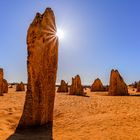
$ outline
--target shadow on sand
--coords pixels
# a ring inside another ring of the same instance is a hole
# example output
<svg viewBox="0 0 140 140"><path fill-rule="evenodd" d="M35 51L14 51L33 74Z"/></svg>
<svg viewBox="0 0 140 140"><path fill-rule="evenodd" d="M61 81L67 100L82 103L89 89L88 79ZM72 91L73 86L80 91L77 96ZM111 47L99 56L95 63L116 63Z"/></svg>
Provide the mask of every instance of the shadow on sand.
<svg viewBox="0 0 140 140"><path fill-rule="evenodd" d="M136 94L132 95L129 96L133 96L140 97L140 94Z"/></svg>
<svg viewBox="0 0 140 140"><path fill-rule="evenodd" d="M52 124L48 124L47 126L35 127L36 128L21 129L19 130L18 128L15 132L15 133L5 140L53 140L52 135Z"/></svg>

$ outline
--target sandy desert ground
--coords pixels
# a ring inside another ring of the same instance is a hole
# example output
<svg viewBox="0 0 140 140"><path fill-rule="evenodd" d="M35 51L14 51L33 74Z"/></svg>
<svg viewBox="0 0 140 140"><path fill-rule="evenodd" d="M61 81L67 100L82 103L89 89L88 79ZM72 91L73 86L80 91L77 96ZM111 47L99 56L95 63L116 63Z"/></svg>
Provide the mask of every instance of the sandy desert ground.
<svg viewBox="0 0 140 140"><path fill-rule="evenodd" d="M14 133L19 120L22 113L25 96L25 92L15 92L15 88L9 88L9 93L4 95L0 97L0 140L50 140L52 136L53 140L140 140L140 96L128 96L123 97L119 96L113 97L115 96L102 96L107 93L91 93L88 88L86 91L90 97L74 96L70 96L64 93L56 93L54 115L54 124L51 130L51 125L48 130L44 128L41 131L40 129L32 130L30 133L28 130L21 133ZM136 92L129 90L134 95Z"/></svg>

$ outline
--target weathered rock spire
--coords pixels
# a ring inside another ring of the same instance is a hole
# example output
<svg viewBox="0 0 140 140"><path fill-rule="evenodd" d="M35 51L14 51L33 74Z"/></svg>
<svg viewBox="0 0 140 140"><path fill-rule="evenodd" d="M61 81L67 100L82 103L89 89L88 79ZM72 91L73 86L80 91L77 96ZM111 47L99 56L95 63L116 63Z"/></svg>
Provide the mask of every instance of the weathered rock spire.
<svg viewBox="0 0 140 140"><path fill-rule="evenodd" d="M45 125L46 124L53 121L53 110L54 106L55 90L55 86L57 70L58 56L58 39L56 36L56 30L55 17L53 12L51 8L47 8L43 14L37 13L35 17L28 30L27 37L27 46L28 54L27 63L28 79L27 90L24 108L22 116L20 120L18 128L23 128L25 127Z"/></svg>
<svg viewBox="0 0 140 140"><path fill-rule="evenodd" d="M68 94L73 95L82 95L83 96L87 94L84 92L84 88L81 83L81 79L79 75L77 75L73 78L72 79L72 83L70 87L70 93Z"/></svg>
<svg viewBox="0 0 140 140"><path fill-rule="evenodd" d="M68 83L67 83L63 80L61 80L61 83L57 90L57 92L68 92Z"/></svg>

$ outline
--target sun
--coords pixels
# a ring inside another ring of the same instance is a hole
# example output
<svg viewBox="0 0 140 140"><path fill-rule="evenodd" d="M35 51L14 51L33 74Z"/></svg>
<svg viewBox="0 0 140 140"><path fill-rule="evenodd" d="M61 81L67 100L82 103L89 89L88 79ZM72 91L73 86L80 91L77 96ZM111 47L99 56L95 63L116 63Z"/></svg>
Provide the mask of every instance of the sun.
<svg viewBox="0 0 140 140"><path fill-rule="evenodd" d="M63 30L58 28L56 34L57 37L61 40L63 40L65 35L64 36L64 31Z"/></svg>

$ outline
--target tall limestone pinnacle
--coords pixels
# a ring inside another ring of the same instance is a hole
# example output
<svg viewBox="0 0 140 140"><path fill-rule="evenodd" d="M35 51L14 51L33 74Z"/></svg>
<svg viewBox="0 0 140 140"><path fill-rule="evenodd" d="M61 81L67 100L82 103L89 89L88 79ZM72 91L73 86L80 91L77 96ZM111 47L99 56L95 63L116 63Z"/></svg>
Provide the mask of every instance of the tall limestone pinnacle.
<svg viewBox="0 0 140 140"><path fill-rule="evenodd" d="M55 85L57 73L58 57L58 39L55 34L56 34L56 30L55 17L53 12L51 8L47 8L43 14L37 13L34 20L33 21L29 27L27 34L27 51L28 53L27 64L28 80L27 89L24 108L22 116L19 122L18 128L24 128L32 126L41 126L53 121L53 110L54 106L55 90Z"/></svg>

